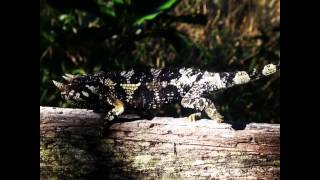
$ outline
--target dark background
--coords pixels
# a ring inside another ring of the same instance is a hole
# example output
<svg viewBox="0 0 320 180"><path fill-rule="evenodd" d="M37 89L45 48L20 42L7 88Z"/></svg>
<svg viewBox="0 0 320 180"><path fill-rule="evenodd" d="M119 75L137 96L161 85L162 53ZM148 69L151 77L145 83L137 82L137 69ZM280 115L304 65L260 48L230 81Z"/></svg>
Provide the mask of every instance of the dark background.
<svg viewBox="0 0 320 180"><path fill-rule="evenodd" d="M264 64L273 63L278 64L280 60L280 0L263 1L259 0L207 0L199 1L195 0L183 1L168 0L162 1L134 0L130 1L122 0L71 0L67 1L57 0L40 0L40 105L49 106L72 107L61 99L57 89L53 85L51 80L61 80L61 76L65 73L77 74L92 73L99 71L120 70L144 67L152 67L159 68L167 66L178 66L195 67L211 71L223 71L244 70L251 71L255 67L261 68ZM221 114L229 121L280 123L280 73L276 75L247 85L226 90L215 97Z"/></svg>

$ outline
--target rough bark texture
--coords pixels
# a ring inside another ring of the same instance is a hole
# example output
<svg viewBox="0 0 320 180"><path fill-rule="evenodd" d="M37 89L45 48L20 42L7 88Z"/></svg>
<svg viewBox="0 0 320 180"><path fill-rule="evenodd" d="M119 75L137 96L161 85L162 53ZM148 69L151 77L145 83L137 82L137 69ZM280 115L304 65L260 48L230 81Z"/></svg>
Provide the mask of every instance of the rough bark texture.
<svg viewBox="0 0 320 180"><path fill-rule="evenodd" d="M40 151L40 157L41 179L279 179L280 163L280 125L274 124L259 124L253 123L243 126L242 130L235 130L231 124L218 124L210 120L203 119L196 122L190 122L183 118L158 117L151 120L138 120L117 122L103 129L102 115L89 110L45 107L40 107L40 130L41 134Z"/></svg>

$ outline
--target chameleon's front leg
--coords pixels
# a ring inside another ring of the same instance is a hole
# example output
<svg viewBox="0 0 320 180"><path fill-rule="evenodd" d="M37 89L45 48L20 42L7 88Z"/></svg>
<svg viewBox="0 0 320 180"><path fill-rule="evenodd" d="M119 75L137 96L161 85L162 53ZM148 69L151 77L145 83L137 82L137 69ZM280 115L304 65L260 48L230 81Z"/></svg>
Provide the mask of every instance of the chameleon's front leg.
<svg viewBox="0 0 320 180"><path fill-rule="evenodd" d="M124 104L121 100L117 99L111 104L115 107L111 109L107 114L104 119L109 120L107 121L111 121L116 117L114 116L118 116L120 115L124 112L125 108Z"/></svg>

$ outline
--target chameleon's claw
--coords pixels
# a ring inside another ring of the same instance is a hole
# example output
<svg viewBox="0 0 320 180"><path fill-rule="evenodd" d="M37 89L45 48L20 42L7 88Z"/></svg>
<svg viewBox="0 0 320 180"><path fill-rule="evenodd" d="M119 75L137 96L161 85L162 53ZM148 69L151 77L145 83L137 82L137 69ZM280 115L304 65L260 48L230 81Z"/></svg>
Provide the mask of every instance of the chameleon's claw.
<svg viewBox="0 0 320 180"><path fill-rule="evenodd" d="M222 123L224 122L222 114L221 116L216 109L208 108L206 109L205 110L206 114L213 120L217 121L218 123Z"/></svg>
<svg viewBox="0 0 320 180"><path fill-rule="evenodd" d="M188 119L190 122L194 122L201 117L201 113L192 113L194 114L190 114L188 117Z"/></svg>

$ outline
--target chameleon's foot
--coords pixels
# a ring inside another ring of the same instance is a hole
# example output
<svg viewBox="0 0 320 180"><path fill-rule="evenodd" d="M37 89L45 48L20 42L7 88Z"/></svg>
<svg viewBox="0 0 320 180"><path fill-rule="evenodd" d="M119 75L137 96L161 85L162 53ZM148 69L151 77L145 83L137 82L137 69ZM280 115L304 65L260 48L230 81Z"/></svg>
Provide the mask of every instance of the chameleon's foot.
<svg viewBox="0 0 320 180"><path fill-rule="evenodd" d="M115 117L121 115L124 111L124 103L122 101L117 99L114 104L114 108L110 111L107 114L104 119L108 121L111 121L115 119Z"/></svg>
<svg viewBox="0 0 320 180"><path fill-rule="evenodd" d="M199 119L200 119L201 115L201 113L192 113L194 114L190 114L188 117L188 119L190 122L194 122Z"/></svg>
<svg viewBox="0 0 320 180"><path fill-rule="evenodd" d="M104 118L105 120L110 121L114 120L115 116L111 113L113 112L108 112L108 113Z"/></svg>
<svg viewBox="0 0 320 180"><path fill-rule="evenodd" d="M217 110L212 108L208 108L206 109L205 110L206 114L213 120L217 121L218 123L222 123L224 122L223 117L223 116L219 114Z"/></svg>

